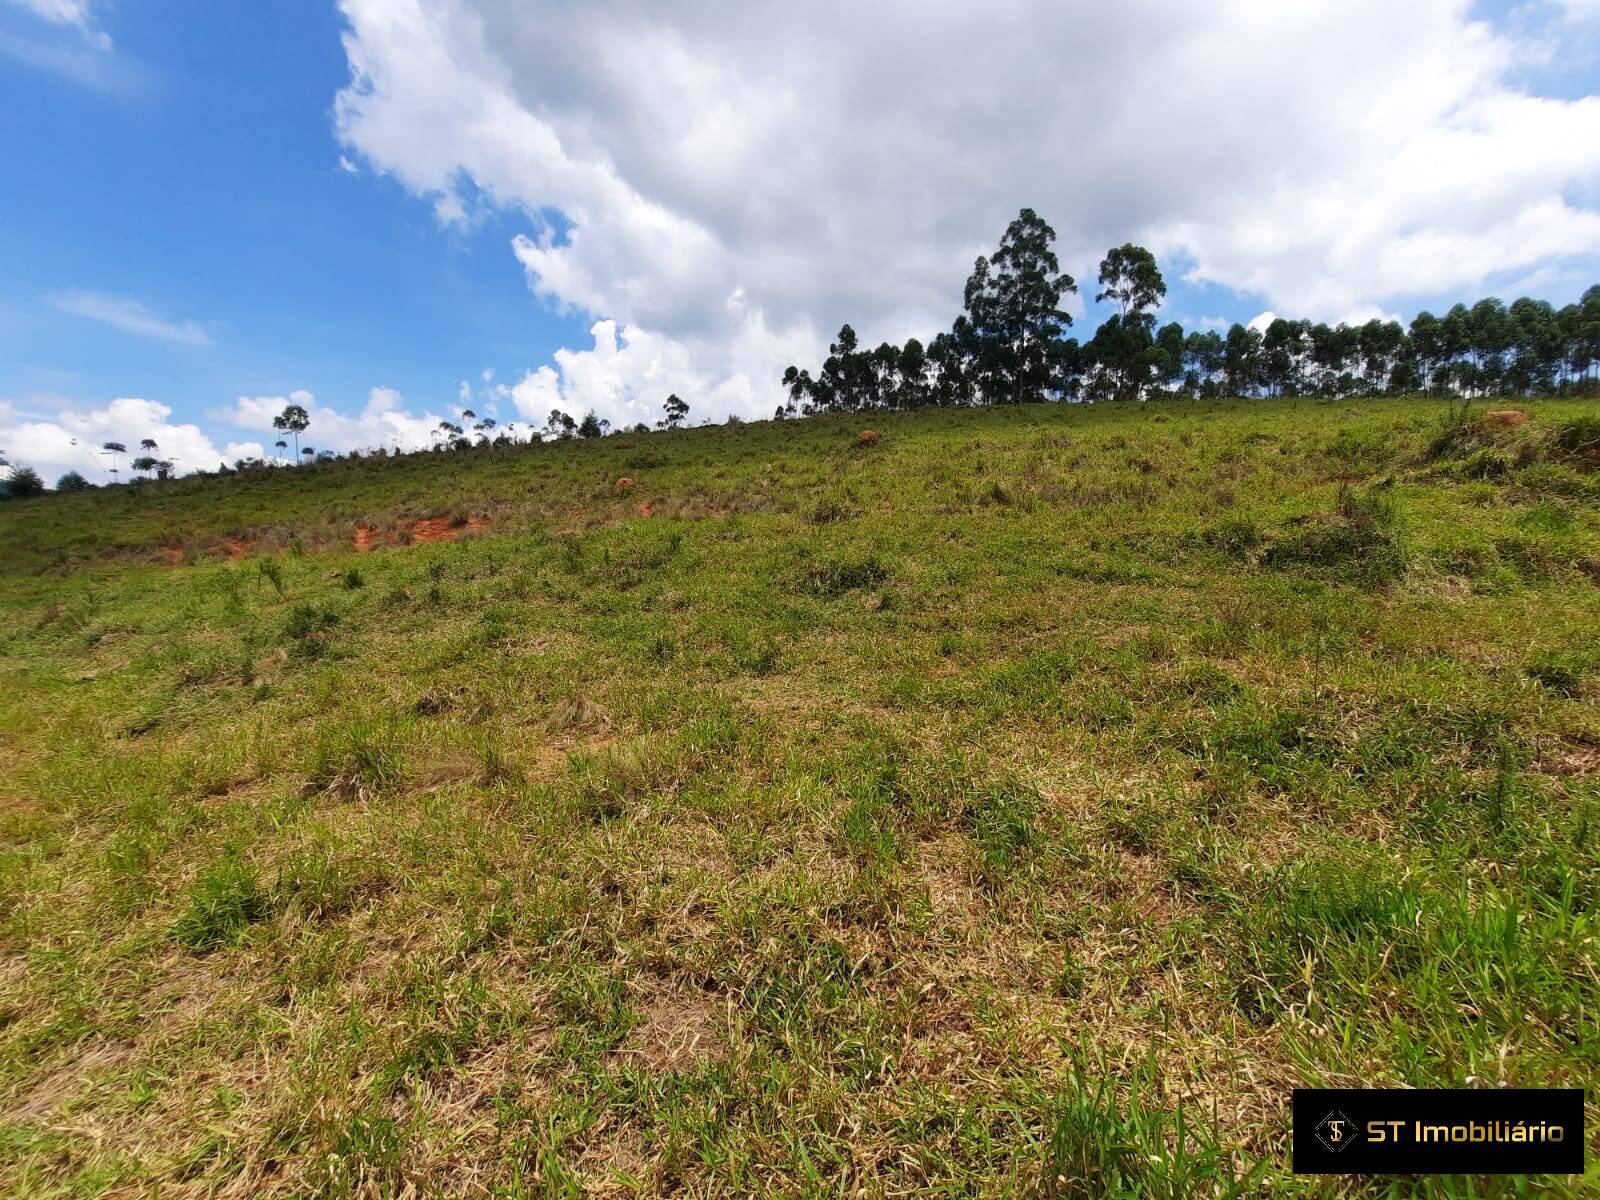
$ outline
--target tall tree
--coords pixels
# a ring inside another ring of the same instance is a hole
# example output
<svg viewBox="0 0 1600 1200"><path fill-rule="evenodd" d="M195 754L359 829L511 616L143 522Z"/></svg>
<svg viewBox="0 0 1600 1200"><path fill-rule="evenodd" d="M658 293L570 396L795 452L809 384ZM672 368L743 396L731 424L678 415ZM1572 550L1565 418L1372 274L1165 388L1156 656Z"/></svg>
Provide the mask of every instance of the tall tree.
<svg viewBox="0 0 1600 1200"><path fill-rule="evenodd" d="M662 422L665 428L674 429L682 426L690 410L689 405L674 393L669 395L663 405L664 418Z"/></svg>
<svg viewBox="0 0 1600 1200"><path fill-rule="evenodd" d="M1056 362L1053 347L1073 320L1060 306L1065 295L1078 291L1074 279L1061 271L1052 247L1055 231L1031 209L1025 207L1008 227L992 259L978 258L964 291L964 305L977 347L977 369L981 386L990 401L1019 403L1047 399Z"/></svg>
<svg viewBox="0 0 1600 1200"><path fill-rule="evenodd" d="M1149 381L1151 366L1162 360L1153 350L1154 312L1166 294L1166 286L1153 255L1145 248L1129 243L1110 250L1100 264L1098 278L1103 288L1096 296L1096 302L1112 302L1118 305L1118 313L1104 324L1113 326L1103 341L1102 365L1112 376L1114 394L1121 399L1137 399Z"/></svg>
<svg viewBox="0 0 1600 1200"><path fill-rule="evenodd" d="M1184 388L1192 394L1211 396L1217 394L1219 382L1225 377L1226 361L1226 347L1223 337L1215 331L1197 331L1187 335L1184 346Z"/></svg>
<svg viewBox="0 0 1600 1200"><path fill-rule="evenodd" d="M301 404L288 404L273 421L274 428L280 431L289 433L293 436L296 458L300 458L299 437L309 426L311 416Z"/></svg>
<svg viewBox="0 0 1600 1200"><path fill-rule="evenodd" d="M1262 382L1262 336L1258 330L1236 322L1230 327L1225 341L1224 358L1224 371L1228 393L1237 396L1251 395Z"/></svg>

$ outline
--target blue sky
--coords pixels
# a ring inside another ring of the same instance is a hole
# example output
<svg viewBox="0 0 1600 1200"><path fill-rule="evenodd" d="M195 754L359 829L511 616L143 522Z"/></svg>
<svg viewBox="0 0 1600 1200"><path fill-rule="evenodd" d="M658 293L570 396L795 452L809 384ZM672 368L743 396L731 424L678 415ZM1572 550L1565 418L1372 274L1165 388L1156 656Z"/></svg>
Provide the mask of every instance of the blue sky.
<svg viewBox="0 0 1600 1200"><path fill-rule="evenodd" d="M122 3L99 20L114 45L109 55L84 49L76 29L54 27L0 0L0 34L74 53L89 74L76 76L0 54L0 140L14 169L0 195L0 397L42 413L61 401L92 406L123 395L156 399L193 421L240 394L280 394L302 388L358 407L375 384L442 404L455 399L458 380L497 364L504 368L537 364L588 327L535 301L506 245L528 222L512 212L467 228L441 228L428 206L381 176L344 170L331 122L331 101L350 76L340 43L342 23L333 6L314 3L221 4L179 0ZM170 323L196 322L205 344L133 332L62 309L61 300L83 291L136 302Z"/></svg>
<svg viewBox="0 0 1600 1200"><path fill-rule="evenodd" d="M668 390L681 390L699 415L768 413L785 361L807 361L845 319L872 341L929 333L957 310L964 271L1023 203L1056 224L1063 258L1091 301L1098 250L1131 237L1159 250L1172 287L1165 314L1192 324L1248 320L1268 310L1331 319L1440 307L1490 291L1526 290L1565 303L1600 278L1598 3L1310 3L1295 21L1242 0L1209 23L1170 15L1153 49L1140 6L1053 5L1024 59L952 91L947 64L976 52L966 6L921 5L922 38L906 38L904 14L851 11L856 44L843 53L776 8L746 23L718 4L530 5L499 0L204 3L186 0L0 0L0 450L56 471L77 463L69 439L164 431L182 465L270 444L261 415L293 393L309 392L327 445L406 441L464 404L526 422L556 406L649 420ZM1153 97L1108 99L1104 74L1154 71ZM1215 37L1237 46L1247 72L1216 61ZM1218 85L1206 63L1254 82Z"/></svg>

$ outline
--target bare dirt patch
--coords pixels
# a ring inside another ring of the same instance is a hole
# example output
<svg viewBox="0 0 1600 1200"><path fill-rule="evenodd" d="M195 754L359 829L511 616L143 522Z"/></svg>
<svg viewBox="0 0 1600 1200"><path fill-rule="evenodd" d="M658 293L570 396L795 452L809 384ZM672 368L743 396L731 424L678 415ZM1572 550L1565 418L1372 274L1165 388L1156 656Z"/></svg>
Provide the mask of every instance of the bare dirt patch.
<svg viewBox="0 0 1600 1200"><path fill-rule="evenodd" d="M352 536L352 543L359 552L366 552L383 545L406 545L457 540L464 535L481 533L490 527L489 519L479 514L464 518L446 516L430 517L402 523L387 531L364 522L357 525Z"/></svg>
<svg viewBox="0 0 1600 1200"><path fill-rule="evenodd" d="M1562 743L1541 759L1541 767L1546 773L1565 776L1579 776L1600 773L1600 745L1587 742Z"/></svg>
<svg viewBox="0 0 1600 1200"><path fill-rule="evenodd" d="M654 1071L679 1071L724 1057L727 1051L724 1020L713 997L701 991L677 986L665 981L646 983L638 1005L641 1017L617 1051L618 1055L633 1058Z"/></svg>

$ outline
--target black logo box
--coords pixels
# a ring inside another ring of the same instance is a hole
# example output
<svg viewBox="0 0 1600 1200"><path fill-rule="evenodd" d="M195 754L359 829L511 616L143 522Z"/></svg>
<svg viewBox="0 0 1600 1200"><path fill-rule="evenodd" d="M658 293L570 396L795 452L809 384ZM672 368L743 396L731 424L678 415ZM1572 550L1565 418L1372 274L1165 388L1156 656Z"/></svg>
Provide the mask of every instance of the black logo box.
<svg viewBox="0 0 1600 1200"><path fill-rule="evenodd" d="M1293 1171L1300 1174L1351 1174L1355 1173L1580 1174L1585 1162L1584 1093L1582 1089L1411 1090L1401 1089L1295 1089L1293 1096Z"/></svg>

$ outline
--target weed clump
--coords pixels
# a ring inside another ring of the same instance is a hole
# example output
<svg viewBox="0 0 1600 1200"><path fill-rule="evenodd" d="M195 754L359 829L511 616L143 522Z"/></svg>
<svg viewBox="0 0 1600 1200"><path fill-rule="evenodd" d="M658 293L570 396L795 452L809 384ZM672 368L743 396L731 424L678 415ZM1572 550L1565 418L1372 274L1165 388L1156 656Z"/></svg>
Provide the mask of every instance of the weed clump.
<svg viewBox="0 0 1600 1200"><path fill-rule="evenodd" d="M404 754L398 730L389 724L365 722L327 731L318 740L306 786L308 791L330 793L345 799L365 799L396 789L404 778Z"/></svg>
<svg viewBox="0 0 1600 1200"><path fill-rule="evenodd" d="M1585 681L1596 665L1594 655L1570 650L1547 650L1532 656L1524 666L1524 672L1528 677L1555 694L1567 697L1576 697L1582 693Z"/></svg>
<svg viewBox="0 0 1600 1200"><path fill-rule="evenodd" d="M1272 546L1262 558L1269 567L1307 567L1326 571L1366 587L1383 586L1402 578L1407 568L1407 557L1398 536L1398 510L1393 498L1377 487L1365 490L1344 486L1340 491L1336 509L1332 516L1306 522L1297 533Z"/></svg>
<svg viewBox="0 0 1600 1200"><path fill-rule="evenodd" d="M174 942L196 952L204 953L230 943L249 926L270 914L270 899L255 870L236 856L229 855L202 874L190 893L188 907L170 926L169 935Z"/></svg>
<svg viewBox="0 0 1600 1200"><path fill-rule="evenodd" d="M1589 471L1600 471L1600 417L1584 416L1571 421L1557 429L1550 438L1549 447L1550 456Z"/></svg>
<svg viewBox="0 0 1600 1200"><path fill-rule="evenodd" d="M875 588L889 577L889 572L874 554L862 558L831 560L807 569L802 578L802 591L823 598L834 598L853 590Z"/></svg>

